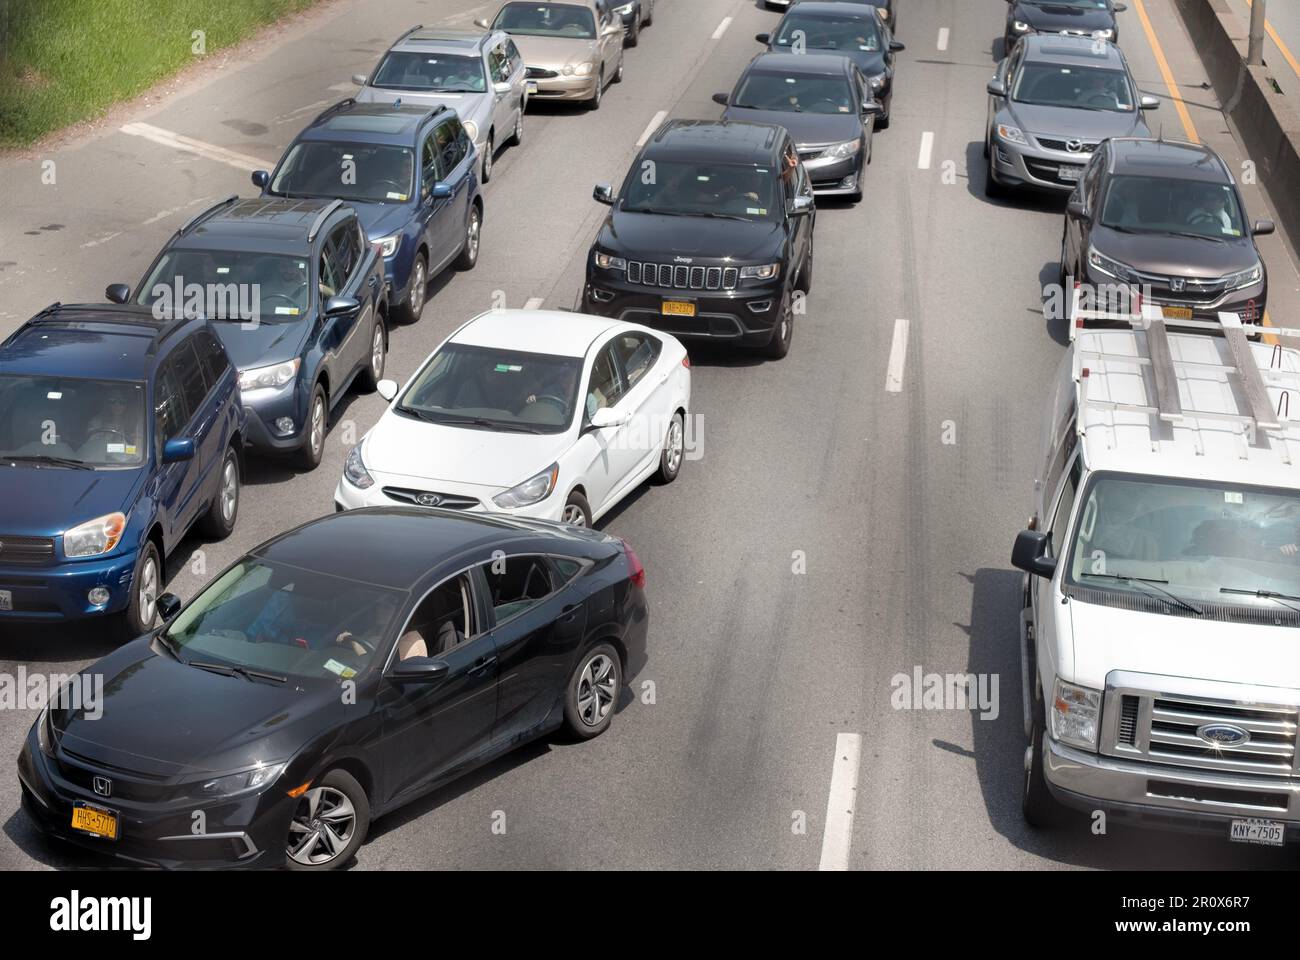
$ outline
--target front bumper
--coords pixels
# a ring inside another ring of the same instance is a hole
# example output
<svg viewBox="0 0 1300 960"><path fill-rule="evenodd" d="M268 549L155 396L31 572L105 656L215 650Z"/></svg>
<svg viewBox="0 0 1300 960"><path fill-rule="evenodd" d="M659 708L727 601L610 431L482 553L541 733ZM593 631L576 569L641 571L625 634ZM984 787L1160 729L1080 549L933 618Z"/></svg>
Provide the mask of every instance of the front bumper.
<svg viewBox="0 0 1300 960"><path fill-rule="evenodd" d="M589 267L583 300L583 312L639 324L683 338L703 339L738 343L748 346L762 346L769 342L779 319L784 290L784 276L766 282L744 281L735 290L702 290L663 288L629 283L624 274ZM692 303L695 308L695 316L664 315L663 308L665 301Z"/></svg>
<svg viewBox="0 0 1300 960"><path fill-rule="evenodd" d="M1101 810L1116 820L1145 826L1228 837L1231 820L1257 818L1286 822L1285 841L1300 842L1300 784L1277 778L1223 774L1134 761L1082 751L1045 739L1044 774L1050 792L1061 804L1088 813Z"/></svg>
<svg viewBox="0 0 1300 960"><path fill-rule="evenodd" d="M278 797L268 790L237 797L205 801L189 800L150 802L101 797L68 776L81 780L83 767L60 754L60 761L53 761L40 751L34 727L29 732L17 762L23 807L43 833L120 863L168 869L276 866L284 862L284 846L294 801L286 795ZM72 811L77 800L113 810L118 815L118 839L112 840L72 829ZM194 834L195 812L203 812L203 833ZM96 771L85 767L86 782Z"/></svg>
<svg viewBox="0 0 1300 960"><path fill-rule="evenodd" d="M812 182L814 193L818 196L839 196L854 195L862 191L862 178L865 171L865 162L870 148L870 142L851 157L831 159L815 156L803 157L803 164Z"/></svg>
<svg viewBox="0 0 1300 960"><path fill-rule="evenodd" d="M0 589L11 593L13 611L0 611L0 622L60 622L114 614L126 608L130 598L130 588L137 556L133 551L97 560L65 561L49 566L0 566ZM109 602L102 606L91 606L86 594L95 587L107 587L111 595Z"/></svg>
<svg viewBox="0 0 1300 960"><path fill-rule="evenodd" d="M345 477L340 477L335 490L334 501L336 512L367 507L421 505L409 496L422 491L435 494L444 499L438 504L424 505L475 513L488 513L560 521L567 496L565 487L557 486L546 499L522 508L504 510L494 505L492 497L504 492L506 488L409 477L396 477L379 474L374 476L375 483L364 490L353 485Z"/></svg>
<svg viewBox="0 0 1300 960"><path fill-rule="evenodd" d="M538 77L528 76L527 81L536 85L529 94L529 99L546 100L579 101L591 100L595 95L599 75L594 73L589 76L572 76Z"/></svg>
<svg viewBox="0 0 1300 960"><path fill-rule="evenodd" d="M991 141L990 162L995 181L1003 186L1069 194L1075 189L1078 180L1065 178L1060 175L1061 168L1071 168L1081 175L1090 158L1089 154L1049 150L1034 146L1002 140L995 134Z"/></svg>
<svg viewBox="0 0 1300 960"><path fill-rule="evenodd" d="M273 453L287 453L300 449L306 441L306 424L309 401L309 396L300 376L292 383L281 388L244 392L245 445L257 451ZM293 421L293 428L285 433L276 426L276 421L286 417Z"/></svg>
<svg viewBox="0 0 1300 960"><path fill-rule="evenodd" d="M1267 308L1267 274L1256 283L1236 290L1228 291L1211 300L1203 301L1177 298L1162 291L1153 291L1147 281L1139 280L1137 284L1147 302L1166 308L1191 309L1193 320L1218 321L1220 312L1235 313L1244 323L1261 323ZM1085 268L1086 276L1081 279L1099 289L1108 285L1122 285L1127 282L1095 272L1089 268ZM1166 316L1167 322L1172 326L1177 326L1178 318Z"/></svg>

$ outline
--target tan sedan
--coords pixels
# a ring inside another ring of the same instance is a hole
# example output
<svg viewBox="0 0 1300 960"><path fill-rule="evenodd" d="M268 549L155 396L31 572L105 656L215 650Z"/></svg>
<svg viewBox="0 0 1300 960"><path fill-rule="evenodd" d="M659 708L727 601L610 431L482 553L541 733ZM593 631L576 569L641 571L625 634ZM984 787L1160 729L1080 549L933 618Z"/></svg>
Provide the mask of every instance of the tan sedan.
<svg viewBox="0 0 1300 960"><path fill-rule="evenodd" d="M526 61L529 98L584 101L592 109L598 108L606 85L622 80L624 65L624 27L610 0L563 0L556 2L541 0L516 0L503 5L493 22L477 21L480 27L508 32Z"/></svg>

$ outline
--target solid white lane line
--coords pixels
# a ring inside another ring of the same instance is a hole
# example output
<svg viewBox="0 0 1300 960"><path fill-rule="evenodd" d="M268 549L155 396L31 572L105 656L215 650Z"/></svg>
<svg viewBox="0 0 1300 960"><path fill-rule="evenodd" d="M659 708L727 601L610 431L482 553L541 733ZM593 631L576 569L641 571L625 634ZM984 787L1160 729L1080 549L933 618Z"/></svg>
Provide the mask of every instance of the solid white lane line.
<svg viewBox="0 0 1300 960"><path fill-rule="evenodd" d="M711 39L715 41L720 40L733 21L733 17L729 16L724 18L714 32Z"/></svg>
<svg viewBox="0 0 1300 960"><path fill-rule="evenodd" d="M886 391L897 393L902 391L909 333L909 321L905 319L896 319L888 366L886 382Z"/></svg>
<svg viewBox="0 0 1300 960"><path fill-rule="evenodd" d="M528 310L535 310L540 308L544 301L544 298L540 297L533 297L526 302L523 309Z"/></svg>
<svg viewBox="0 0 1300 960"><path fill-rule="evenodd" d="M668 115L667 111L661 110L656 113L635 144L638 149L644 146L649 139L658 129L662 124Z"/></svg>
<svg viewBox="0 0 1300 960"><path fill-rule="evenodd" d="M918 168L924 170L930 169L934 142L934 132L927 131L922 134L919 156L918 159Z"/></svg>
<svg viewBox="0 0 1300 960"><path fill-rule="evenodd" d="M327 89L334 92L354 92L359 89L358 85L354 82L347 82L345 83L337 83L329 86Z"/></svg>
<svg viewBox="0 0 1300 960"><path fill-rule="evenodd" d="M948 48L950 33L950 29L946 27L939 29L937 46L939 51L946 51Z"/></svg>
<svg viewBox="0 0 1300 960"><path fill-rule="evenodd" d="M823 837L820 865L822 871L847 871L852 838L853 817L856 804L860 753L860 735L853 733L839 733L836 739L834 760Z"/></svg>
<svg viewBox="0 0 1300 960"><path fill-rule="evenodd" d="M133 136L137 136L168 147L189 152L248 171L259 169L273 169L274 164L264 160L191 138L147 124L138 122L124 125L120 128L121 132Z"/></svg>

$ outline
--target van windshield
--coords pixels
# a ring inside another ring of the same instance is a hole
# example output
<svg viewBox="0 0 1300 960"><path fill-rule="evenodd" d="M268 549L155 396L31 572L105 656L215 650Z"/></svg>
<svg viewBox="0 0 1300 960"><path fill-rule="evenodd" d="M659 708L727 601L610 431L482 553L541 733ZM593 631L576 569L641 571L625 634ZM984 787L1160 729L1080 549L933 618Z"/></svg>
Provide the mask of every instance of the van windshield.
<svg viewBox="0 0 1300 960"><path fill-rule="evenodd" d="M1065 578L1067 582L1096 589L1164 595L1191 601L1230 603L1276 603L1300 596L1300 496L1292 491L1192 481L1158 480L1101 474L1093 479L1080 508Z"/></svg>

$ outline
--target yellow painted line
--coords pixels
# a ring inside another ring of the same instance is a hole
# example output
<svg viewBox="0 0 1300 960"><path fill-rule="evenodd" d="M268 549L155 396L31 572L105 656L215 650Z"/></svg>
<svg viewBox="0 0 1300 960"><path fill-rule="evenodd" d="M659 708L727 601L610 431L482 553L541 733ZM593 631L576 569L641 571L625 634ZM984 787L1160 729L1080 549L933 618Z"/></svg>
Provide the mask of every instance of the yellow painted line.
<svg viewBox="0 0 1300 960"><path fill-rule="evenodd" d="M1276 334L1264 334L1262 337L1263 342L1269 345L1277 345L1280 341ZM1269 312L1266 308L1262 321L1265 326L1272 326Z"/></svg>
<svg viewBox="0 0 1300 960"><path fill-rule="evenodd" d="M1295 73L1300 77L1300 62L1283 41L1270 21L1265 20L1266 31L1290 65ZM1253 4L1253 0L1246 0L1247 6L1252 8Z"/></svg>
<svg viewBox="0 0 1300 960"><path fill-rule="evenodd" d="M1179 93L1173 73L1152 25L1143 0L1133 0L1133 5L1138 15L1171 99L1174 103L1185 131L1188 140L1199 144L1200 140L1187 107Z"/></svg>

